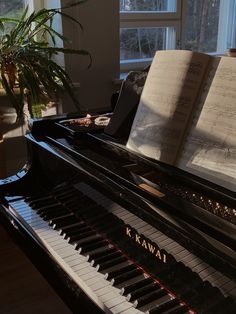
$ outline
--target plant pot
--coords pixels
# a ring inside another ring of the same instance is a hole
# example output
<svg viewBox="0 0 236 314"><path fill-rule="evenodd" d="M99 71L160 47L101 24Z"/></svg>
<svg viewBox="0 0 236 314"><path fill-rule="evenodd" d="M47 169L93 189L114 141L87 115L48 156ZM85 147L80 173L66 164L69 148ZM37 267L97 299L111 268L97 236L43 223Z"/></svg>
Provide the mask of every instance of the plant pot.
<svg viewBox="0 0 236 314"><path fill-rule="evenodd" d="M17 121L17 116L15 110L7 104L3 104L2 101L3 96L2 98L1 96L0 105L0 132L3 136L8 132L22 125L23 123L23 121Z"/></svg>
<svg viewBox="0 0 236 314"><path fill-rule="evenodd" d="M26 160L26 142L24 136L28 128L27 123L23 120L17 120L17 116L15 110L9 104L9 102L6 96L0 96L0 178L4 178L13 174L17 173L24 164Z"/></svg>

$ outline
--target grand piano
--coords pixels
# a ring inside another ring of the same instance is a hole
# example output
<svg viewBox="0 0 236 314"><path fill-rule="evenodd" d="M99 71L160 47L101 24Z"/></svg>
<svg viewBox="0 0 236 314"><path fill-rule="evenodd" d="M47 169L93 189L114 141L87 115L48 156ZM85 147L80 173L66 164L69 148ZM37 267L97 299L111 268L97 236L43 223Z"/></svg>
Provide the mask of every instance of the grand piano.
<svg viewBox="0 0 236 314"><path fill-rule="evenodd" d="M236 205L234 193L198 177L130 151L126 148L124 140L115 138L105 132L103 127L86 126L86 119L78 117L71 118L57 117L52 119L43 119L34 122L31 133L26 136L28 147L28 161L25 167L15 175L0 181L0 215L5 227L25 253L43 274L74 313L80 313L81 304L86 304L88 313L166 313L235 313L236 307Z"/></svg>

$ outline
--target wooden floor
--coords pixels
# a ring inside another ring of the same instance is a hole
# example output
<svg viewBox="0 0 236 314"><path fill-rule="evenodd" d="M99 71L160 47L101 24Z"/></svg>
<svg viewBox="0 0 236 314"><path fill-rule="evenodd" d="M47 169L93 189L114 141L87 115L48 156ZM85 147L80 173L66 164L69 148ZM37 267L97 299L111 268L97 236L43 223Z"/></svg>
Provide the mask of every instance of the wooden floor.
<svg viewBox="0 0 236 314"><path fill-rule="evenodd" d="M70 314L72 313L64 304L51 288L46 281L21 251L13 242L0 224L0 314Z"/></svg>

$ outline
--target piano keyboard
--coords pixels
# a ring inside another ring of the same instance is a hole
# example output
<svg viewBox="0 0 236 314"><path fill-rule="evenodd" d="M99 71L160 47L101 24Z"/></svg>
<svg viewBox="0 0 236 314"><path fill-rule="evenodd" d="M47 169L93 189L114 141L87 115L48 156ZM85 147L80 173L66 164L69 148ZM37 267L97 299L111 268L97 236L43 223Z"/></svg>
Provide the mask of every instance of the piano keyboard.
<svg viewBox="0 0 236 314"><path fill-rule="evenodd" d="M139 232L158 244L159 248L164 248L169 254L173 255L178 265L184 265L199 275L203 283L202 287L206 290L207 301L202 300L203 306L207 313L216 313L219 306L225 306L229 313L233 305L229 302L229 296L236 296L236 283L220 273L195 256L180 245L133 214L84 183L78 183L73 188L62 186L57 188L48 195L32 198L14 197L16 198L7 197L8 202L11 206L32 229L32 233L36 234L45 247L64 270L93 301L99 307L106 313L148 313L152 314L163 313L167 314L182 313L194 313L194 310L157 280L150 276L130 259L110 241L101 236L102 232L97 225L109 229L112 217L118 218L117 223L129 224ZM82 212L82 220L75 216L71 208ZM224 295L220 295L215 287L219 288ZM212 303L207 302L211 299Z"/></svg>
<svg viewBox="0 0 236 314"><path fill-rule="evenodd" d="M147 223L138 217L124 209L123 210L127 213L129 218L126 218L125 223L131 225L137 230L139 234L142 234L154 242L157 243L160 249L165 249L169 253L174 256L177 262L182 262L193 271L197 272L203 281L209 281L212 285L217 287L221 290L224 295L229 296L229 295L236 298L236 282L224 275L219 272L212 267L207 264L195 255L186 249L178 243ZM117 205L108 199L92 188L82 183L76 186L86 195L89 197L93 197L99 205L109 208L112 213L119 216L119 210L121 209L120 205L117 209L112 210L111 208Z"/></svg>

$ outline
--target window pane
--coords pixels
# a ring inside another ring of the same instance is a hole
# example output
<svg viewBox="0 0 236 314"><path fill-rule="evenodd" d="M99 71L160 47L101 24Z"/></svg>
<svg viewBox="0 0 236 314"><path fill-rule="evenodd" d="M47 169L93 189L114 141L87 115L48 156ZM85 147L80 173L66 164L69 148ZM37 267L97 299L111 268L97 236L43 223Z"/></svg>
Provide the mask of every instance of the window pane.
<svg viewBox="0 0 236 314"><path fill-rule="evenodd" d="M23 0L0 0L0 16L2 16L15 17L20 15L25 5L25 1Z"/></svg>
<svg viewBox="0 0 236 314"><path fill-rule="evenodd" d="M157 50L162 50L167 48L168 34L173 33L174 29L173 27L157 27L155 28L121 28L120 33L121 44L120 47L120 57L121 61L123 60L140 59L152 58Z"/></svg>
<svg viewBox="0 0 236 314"><path fill-rule="evenodd" d="M196 1L194 0L188 0L187 6L186 27L185 26L186 32L184 47L186 49L195 50L205 52L216 52L217 50L218 29L220 0L207 0L209 1L201 0Z"/></svg>
<svg viewBox="0 0 236 314"><path fill-rule="evenodd" d="M151 12L167 12L165 11L172 12L176 12L176 0L120 0L120 11L123 12L137 11L141 11L146 12L144 11Z"/></svg>

